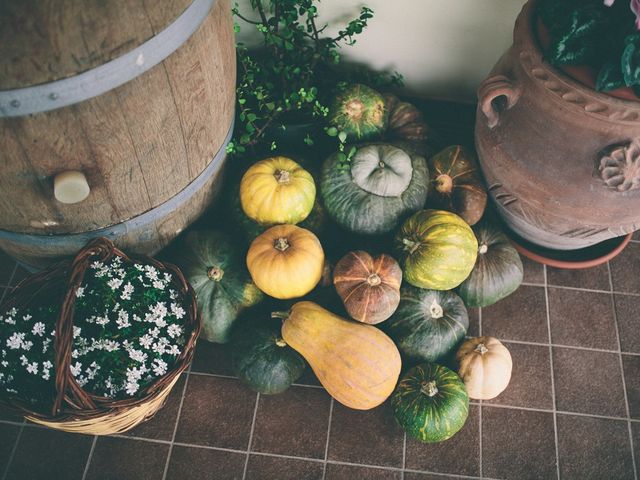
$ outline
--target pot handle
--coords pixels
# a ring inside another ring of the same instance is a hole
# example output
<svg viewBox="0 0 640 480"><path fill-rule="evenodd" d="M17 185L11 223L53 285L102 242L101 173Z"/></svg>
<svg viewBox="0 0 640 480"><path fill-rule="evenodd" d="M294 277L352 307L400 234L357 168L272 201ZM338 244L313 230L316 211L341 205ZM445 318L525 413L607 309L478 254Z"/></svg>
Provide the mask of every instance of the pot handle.
<svg viewBox="0 0 640 480"><path fill-rule="evenodd" d="M495 128L499 123L499 116L502 111L511 109L518 101L522 93L521 87L517 85L510 79L503 75L496 75L488 78L481 84L478 90L478 95L479 105L486 118L487 124L490 129ZM501 97L505 97L506 102L500 106L494 102Z"/></svg>

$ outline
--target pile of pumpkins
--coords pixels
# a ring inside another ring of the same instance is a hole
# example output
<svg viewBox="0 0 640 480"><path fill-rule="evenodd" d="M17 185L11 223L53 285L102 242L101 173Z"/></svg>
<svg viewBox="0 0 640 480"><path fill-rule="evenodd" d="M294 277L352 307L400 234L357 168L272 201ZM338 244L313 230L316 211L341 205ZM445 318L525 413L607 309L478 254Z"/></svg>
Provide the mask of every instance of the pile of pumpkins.
<svg viewBox="0 0 640 480"><path fill-rule="evenodd" d="M469 322L467 307L486 307L514 292L522 281L523 270L520 258L500 229L483 215L488 198L473 154L460 146L451 146L434 155L425 155L424 141L430 131L416 107L361 85L354 85L336 99L329 123L356 144L355 153L347 164L340 161L339 151L327 158L315 175L294 160L279 155L253 163L230 188L220 218L242 234L213 230L192 231L185 237L173 260L180 266L196 291L204 322L203 339L219 343L228 343L237 377L263 395L283 392L302 375L308 363L328 393L345 406L361 410L372 409L391 397L391 406L400 425L412 436L427 443L447 440L463 427L468 415L469 399L492 399L505 389L511 377L511 354L496 338L466 338ZM339 305L321 306L314 296L317 291L329 291L339 299ZM278 304L267 309L251 308L264 301ZM331 244L337 260L326 254L323 244ZM375 253L364 248L373 245Z"/></svg>

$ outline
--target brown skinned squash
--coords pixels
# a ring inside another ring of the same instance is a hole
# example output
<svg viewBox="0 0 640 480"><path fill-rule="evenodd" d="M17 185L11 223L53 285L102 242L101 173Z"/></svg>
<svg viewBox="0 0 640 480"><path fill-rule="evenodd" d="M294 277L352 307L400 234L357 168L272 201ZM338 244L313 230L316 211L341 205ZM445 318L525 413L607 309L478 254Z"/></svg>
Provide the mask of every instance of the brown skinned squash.
<svg viewBox="0 0 640 480"><path fill-rule="evenodd" d="M448 147L429 159L428 163L431 174L432 184L427 201L428 207L446 210L456 213L470 225L477 223L483 215L487 202L487 194L484 183L478 168L478 163L473 153L461 146L456 145Z"/></svg>
<svg viewBox="0 0 640 480"><path fill-rule="evenodd" d="M294 304L290 312L276 312L272 316L284 318L281 333L285 342L305 358L328 393L341 403L350 408L361 410L371 409L383 403L392 393L398 380L401 368L401 359L399 351L391 339L376 327L344 319L311 302L303 301Z"/></svg>
<svg viewBox="0 0 640 480"><path fill-rule="evenodd" d="M401 100L396 96L392 94L384 94L386 107L389 113L388 126L384 137L389 141L394 142L402 142L408 144L417 154L426 155L427 151L427 143L432 135L432 131L423 116L421 112L415 105Z"/></svg>
<svg viewBox="0 0 640 480"><path fill-rule="evenodd" d="M376 324L386 320L394 313L400 303L400 287L402 279L402 271L398 263L390 255L382 254L374 258L368 253L364 251L353 251L344 256L336 265L333 278L334 285L347 311L352 318L361 322L371 324Z"/></svg>

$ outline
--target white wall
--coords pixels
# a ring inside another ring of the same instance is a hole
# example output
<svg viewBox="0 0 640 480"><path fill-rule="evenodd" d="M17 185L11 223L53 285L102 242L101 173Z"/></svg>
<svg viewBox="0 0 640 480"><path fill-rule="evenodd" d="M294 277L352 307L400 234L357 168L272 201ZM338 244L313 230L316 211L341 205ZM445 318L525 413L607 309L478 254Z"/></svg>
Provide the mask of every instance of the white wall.
<svg viewBox="0 0 640 480"><path fill-rule="evenodd" d="M375 11L374 18L355 46L343 48L344 57L367 63L378 69L395 69L404 75L407 92L418 96L473 101L476 88L505 50L510 46L514 21L525 0L367 0L363 1L345 0L323 0L319 5L322 21L342 25L343 21L356 15L361 5L367 5ZM248 0L239 0L242 12L248 12Z"/></svg>

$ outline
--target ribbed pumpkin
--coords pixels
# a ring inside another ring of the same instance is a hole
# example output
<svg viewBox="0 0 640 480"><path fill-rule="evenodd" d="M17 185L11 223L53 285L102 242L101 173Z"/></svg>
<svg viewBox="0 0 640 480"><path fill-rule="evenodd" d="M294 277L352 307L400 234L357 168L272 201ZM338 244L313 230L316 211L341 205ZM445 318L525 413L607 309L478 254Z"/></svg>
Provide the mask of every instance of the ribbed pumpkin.
<svg viewBox="0 0 640 480"><path fill-rule="evenodd" d="M385 94L384 97L389 116L385 139L394 142L407 142L418 153L425 156L427 152L427 142L431 135L431 130L419 109L411 103L403 101L393 94Z"/></svg>
<svg viewBox="0 0 640 480"><path fill-rule="evenodd" d="M348 407L360 410L367 410L382 404L393 391L401 371L401 360L399 352L391 339L375 327L344 319L311 302L304 301L296 303L288 314L283 314L286 318L282 326L282 338L305 358L324 387L336 400Z"/></svg>
<svg viewBox="0 0 640 480"><path fill-rule="evenodd" d="M181 269L195 291L203 323L201 338L212 342L225 343L229 340L233 323L243 309L259 302L263 297L262 293L252 281L244 263L243 253L229 236L218 231L208 230L204 231L191 231L175 249L176 255L173 260Z"/></svg>
<svg viewBox="0 0 640 480"><path fill-rule="evenodd" d="M448 147L429 159L428 163L432 176L433 184L429 190L428 207L451 211L457 214L470 225L476 224L482 218L487 202L487 193L478 167L478 163L473 153L461 146L457 145Z"/></svg>
<svg viewBox="0 0 640 480"><path fill-rule="evenodd" d="M358 149L347 168L340 168L338 154L331 155L324 163L321 181L321 191L325 207L332 218L344 228L355 233L373 235L388 233L396 228L404 216L422 208L427 198L429 178L426 160L422 156L414 155L390 144L368 144Z"/></svg>
<svg viewBox="0 0 640 480"><path fill-rule="evenodd" d="M459 365L459 374L465 384L469 397L473 399L489 400L496 397L506 389L510 381L512 370L512 358L507 348L497 338L485 337L470 338L462 344L457 353L456 358Z"/></svg>
<svg viewBox="0 0 640 480"><path fill-rule="evenodd" d="M400 301L400 287L402 279L402 272L397 262L390 255L382 254L374 258L368 253L364 251L352 251L339 260L335 267L333 281L337 292L350 316L354 319L364 323L377 324L389 318L397 308Z"/></svg>
<svg viewBox="0 0 640 480"><path fill-rule="evenodd" d="M270 228L255 239L250 246L247 256L247 266L253 280L260 290L273 297L281 299L287 299L300 297L310 292L318 283L322 277L324 266L324 252L318 239L311 231L292 225L279 225Z"/></svg>
<svg viewBox="0 0 640 480"><path fill-rule="evenodd" d="M230 347L232 358L233 369L238 378L254 390L262 394L278 394L288 389L303 373L306 367L304 359L283 340L280 333L281 321L268 318L262 318L265 314L254 313L259 316L253 321L243 322L235 327L232 336Z"/></svg>
<svg viewBox="0 0 640 480"><path fill-rule="evenodd" d="M465 336L469 325L469 320L466 308L461 298L453 292L421 289L406 285L402 287L399 307L391 317L384 325L384 329L394 341L403 354L413 359L431 362L437 361L448 355Z"/></svg>
<svg viewBox="0 0 640 480"><path fill-rule="evenodd" d="M369 87L361 84L354 84L347 88L337 96L329 111L329 124L339 131L346 133L349 141L359 141L381 136L386 127L388 116L383 96Z"/></svg>
<svg viewBox="0 0 640 480"><path fill-rule="evenodd" d="M497 227L484 220L472 228L478 241L478 254L474 268L468 278L459 286L458 291L468 307L483 307L491 305L513 293L521 285L523 278L523 266L519 255L507 237Z"/></svg>
<svg viewBox="0 0 640 480"><path fill-rule="evenodd" d="M248 217L262 225L284 224L296 224L307 218L314 204L316 193L316 188L312 175L292 160L285 157L273 157L258 162L249 168L242 178L240 186L240 197L242 209Z"/></svg>
<svg viewBox="0 0 640 480"><path fill-rule="evenodd" d="M468 277L472 270L476 260L478 245L472 229L456 214L440 210L423 210L410 217L404 224L396 236L395 245L404 274L405 281L420 288L440 290L449 290L458 286Z"/></svg>
<svg viewBox="0 0 640 480"><path fill-rule="evenodd" d="M409 370L401 379L392 398L392 406L396 419L409 435L423 442L432 443L444 441L456 434L464 425L468 417L469 407L469 398L462 381L456 373L446 367L431 363L424 363Z"/></svg>

